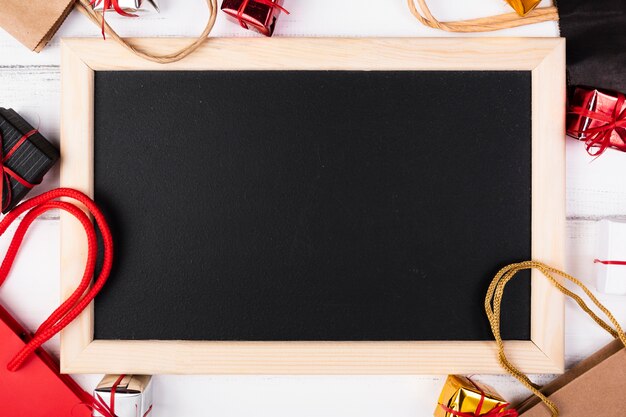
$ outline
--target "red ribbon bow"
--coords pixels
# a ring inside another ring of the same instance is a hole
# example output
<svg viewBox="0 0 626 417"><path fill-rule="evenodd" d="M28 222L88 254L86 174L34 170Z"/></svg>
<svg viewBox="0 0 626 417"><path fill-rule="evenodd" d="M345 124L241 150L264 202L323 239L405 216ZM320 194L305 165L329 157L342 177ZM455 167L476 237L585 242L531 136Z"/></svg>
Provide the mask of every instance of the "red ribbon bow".
<svg viewBox="0 0 626 417"><path fill-rule="evenodd" d="M243 28L248 29L248 26L243 17L245 10L251 0L247 0L243 0L242 3L238 9L237 15L237 19ZM279 0L252 0L253 1L270 7L271 8L276 8L285 13L288 14L290 13L287 10L277 3Z"/></svg>
<svg viewBox="0 0 626 417"><path fill-rule="evenodd" d="M102 23L101 32L104 39L106 39L105 32L105 13L112 8L120 15L127 17L137 17L137 15L129 13L123 10L119 5L118 0L89 0L92 7L99 6L102 2L103 4L102 19Z"/></svg>
<svg viewBox="0 0 626 417"><path fill-rule="evenodd" d="M488 412L482 413L482 408L486 397L484 392L470 379L469 380L480 393L481 397L475 411L473 412L463 412L451 409L443 404L439 404L441 408L445 410L449 415L459 417L518 417L518 412L514 409L506 409L509 405L509 403L503 403L499 404L494 408Z"/></svg>
<svg viewBox="0 0 626 417"><path fill-rule="evenodd" d="M600 156L607 148L611 146L611 137L618 127L626 129L626 109L621 111L626 99L623 94L618 93L615 107L611 115L609 115L578 106L570 106L569 113L588 118L594 121L603 123L602 125L576 131L577 134L583 134L587 137L585 142L588 153L592 156ZM626 151L626 143L623 147L618 149Z"/></svg>
<svg viewBox="0 0 626 417"><path fill-rule="evenodd" d="M11 149L4 155L2 155L3 143L3 138L0 132L0 169L2 173L2 179L0 182L0 199L4 192L4 187L6 187L6 199L3 199L1 206L3 212L12 202L12 189L10 181L11 177L25 187L31 189L39 183L30 183L18 174L5 165L5 164L18 149L32 136L38 132L35 128L21 137Z"/></svg>

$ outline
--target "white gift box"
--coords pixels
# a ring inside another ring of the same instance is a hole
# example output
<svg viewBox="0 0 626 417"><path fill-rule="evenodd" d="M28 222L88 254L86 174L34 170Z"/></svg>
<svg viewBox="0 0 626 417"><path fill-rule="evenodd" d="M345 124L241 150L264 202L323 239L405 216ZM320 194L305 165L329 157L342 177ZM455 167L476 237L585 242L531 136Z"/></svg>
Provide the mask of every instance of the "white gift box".
<svg viewBox="0 0 626 417"><path fill-rule="evenodd" d="M154 11L159 12L157 0L118 0L118 4L122 10L129 13L133 13L147 11ZM104 0L101 0L100 2L94 5L94 10L98 11L102 11L104 8ZM108 10L113 10L112 5Z"/></svg>
<svg viewBox="0 0 626 417"><path fill-rule="evenodd" d="M615 294L626 295L626 221L612 221L604 219L598 222L598 234L596 259L594 261L594 269L598 291L608 294Z"/></svg>
<svg viewBox="0 0 626 417"><path fill-rule="evenodd" d="M151 376L128 375L123 377L116 387L114 396L114 409L111 409L111 391L121 375L106 375L97 387L94 393L94 397L97 402L104 403L108 410L117 417L150 417L153 402ZM103 417L103 415L95 409L92 413L93 417Z"/></svg>

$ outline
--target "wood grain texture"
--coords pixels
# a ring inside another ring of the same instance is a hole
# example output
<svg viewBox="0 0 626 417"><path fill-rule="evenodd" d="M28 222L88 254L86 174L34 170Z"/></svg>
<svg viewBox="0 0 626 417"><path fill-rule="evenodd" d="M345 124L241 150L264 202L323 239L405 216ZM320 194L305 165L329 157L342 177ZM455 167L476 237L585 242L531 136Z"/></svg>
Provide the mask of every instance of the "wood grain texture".
<svg viewBox="0 0 626 417"><path fill-rule="evenodd" d="M558 44L532 72L532 112L533 116L532 131L533 139L532 172L532 237L532 258L560 269L565 268L565 146L562 140L565 131L566 73L560 69L565 68L565 40L561 39ZM564 364L564 296L544 278L539 271L533 270L531 274L532 285L531 314L531 338L538 348L554 361L554 365L562 373Z"/></svg>
<svg viewBox="0 0 626 417"><path fill-rule="evenodd" d="M94 72L70 49L65 47L62 51L63 69L61 83L63 91L71 93L63 95L61 102L62 115L61 120L61 138L73 138L61 142L61 171L60 182L62 186L83 191L89 196L93 196L93 104ZM61 285L61 294L64 300L71 295L78 285L87 260L87 249L85 233L80 224L67 213L61 212L61 268L63 279ZM93 339L93 302L89 307L75 319L73 323L61 332L61 364L65 363L81 353Z"/></svg>
<svg viewBox="0 0 626 417"><path fill-rule="evenodd" d="M424 70L534 70L555 47L555 38L491 38L487 39L411 38L257 38L242 42L231 39L209 39L195 54L177 62L167 65L167 70L277 70L413 70L417 68ZM63 46L72 49L92 70L164 70L163 64L151 63L134 56L115 43L109 42L103 43L93 39L76 39L64 39ZM157 53L166 53L175 50L188 43L189 39L143 39L130 40L142 48L150 46Z"/></svg>
<svg viewBox="0 0 626 417"><path fill-rule="evenodd" d="M138 59L117 45L88 39L67 39L63 41L63 102L62 149L66 161L62 164L61 185L75 187L93 196L93 70L205 70L280 69L303 70L311 69L356 70L533 70L533 170L533 256L550 263L563 264L564 184L564 149L560 140L564 135L563 123L552 123L552 119L564 106L564 41L558 38L508 39L284 39L265 39L243 42L233 39L212 40L187 59L165 66ZM301 343L297 342L167 342L93 341L93 310L89 310L62 335L62 368L65 372L186 373L361 374L440 373L502 373L495 355L493 342L411 342L407 344L392 342ZM562 298L537 279L533 279L532 334L538 342L509 342L506 349L525 372L561 372L563 368L563 327ZM71 289L77 280L64 273L66 262L70 271L85 257L78 246L69 243L62 246L63 289ZM145 40L159 53L183 44L185 40ZM78 232L69 228L63 220L63 241L74 242ZM539 179L547 177L554 179L551 186Z"/></svg>

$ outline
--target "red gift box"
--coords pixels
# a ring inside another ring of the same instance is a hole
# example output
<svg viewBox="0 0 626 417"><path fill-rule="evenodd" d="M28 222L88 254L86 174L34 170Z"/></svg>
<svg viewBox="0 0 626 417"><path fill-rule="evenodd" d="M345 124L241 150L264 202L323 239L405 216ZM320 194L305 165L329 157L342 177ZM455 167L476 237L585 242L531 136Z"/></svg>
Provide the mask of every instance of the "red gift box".
<svg viewBox="0 0 626 417"><path fill-rule="evenodd" d="M612 148L626 152L626 100L624 95L620 93L583 87L576 87L570 102L567 117L567 134L586 143L587 150L591 156L601 155L607 148Z"/></svg>
<svg viewBox="0 0 626 417"><path fill-rule="evenodd" d="M283 0L224 0L220 9L234 18L244 29L253 29L266 36L272 36L275 27L276 21L281 11L290 14L287 10L282 7Z"/></svg>

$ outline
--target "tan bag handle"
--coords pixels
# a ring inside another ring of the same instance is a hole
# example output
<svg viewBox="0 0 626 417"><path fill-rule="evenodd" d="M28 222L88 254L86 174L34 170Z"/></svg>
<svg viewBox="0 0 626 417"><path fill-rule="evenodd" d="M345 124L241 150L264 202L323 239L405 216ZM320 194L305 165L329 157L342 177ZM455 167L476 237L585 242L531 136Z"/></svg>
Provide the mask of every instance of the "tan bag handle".
<svg viewBox="0 0 626 417"><path fill-rule="evenodd" d="M493 31L548 21L558 21L559 17L557 8L553 6L540 8L536 8L523 16L519 16L516 12L481 18L458 21L441 22L434 17L426 3L426 0L407 0L409 9L416 18L424 25L433 28L439 29L450 32L480 32Z"/></svg>
<svg viewBox="0 0 626 417"><path fill-rule="evenodd" d="M615 338L620 340L626 348L626 335L613 315L593 294L584 284L572 276L566 273L542 263L533 261L527 261L506 266L499 271L491 282L485 300L485 308L498 349L498 358L501 365L539 398L549 409L554 417L558 417L559 412L556 404L547 398L531 380L507 359L504 350L504 345L500 333L501 306L504 289L507 283L520 271L528 269L537 269L561 292L576 301L579 306L598 324ZM566 288L556 279L555 275L564 278L579 287L607 318L612 323L613 327L596 315L580 297Z"/></svg>
<svg viewBox="0 0 626 417"><path fill-rule="evenodd" d="M158 63L168 63L175 62L184 58L196 50L205 42L215 23L217 15L217 0L206 0L209 10L210 15L206 26L203 32L196 40L179 50L171 53L158 55L139 48L118 35L115 30L108 25L108 23L104 22L104 29L106 34L137 56ZM79 0L76 4L77 9L95 23L100 26L102 23L103 16L99 13L93 10L89 0Z"/></svg>

